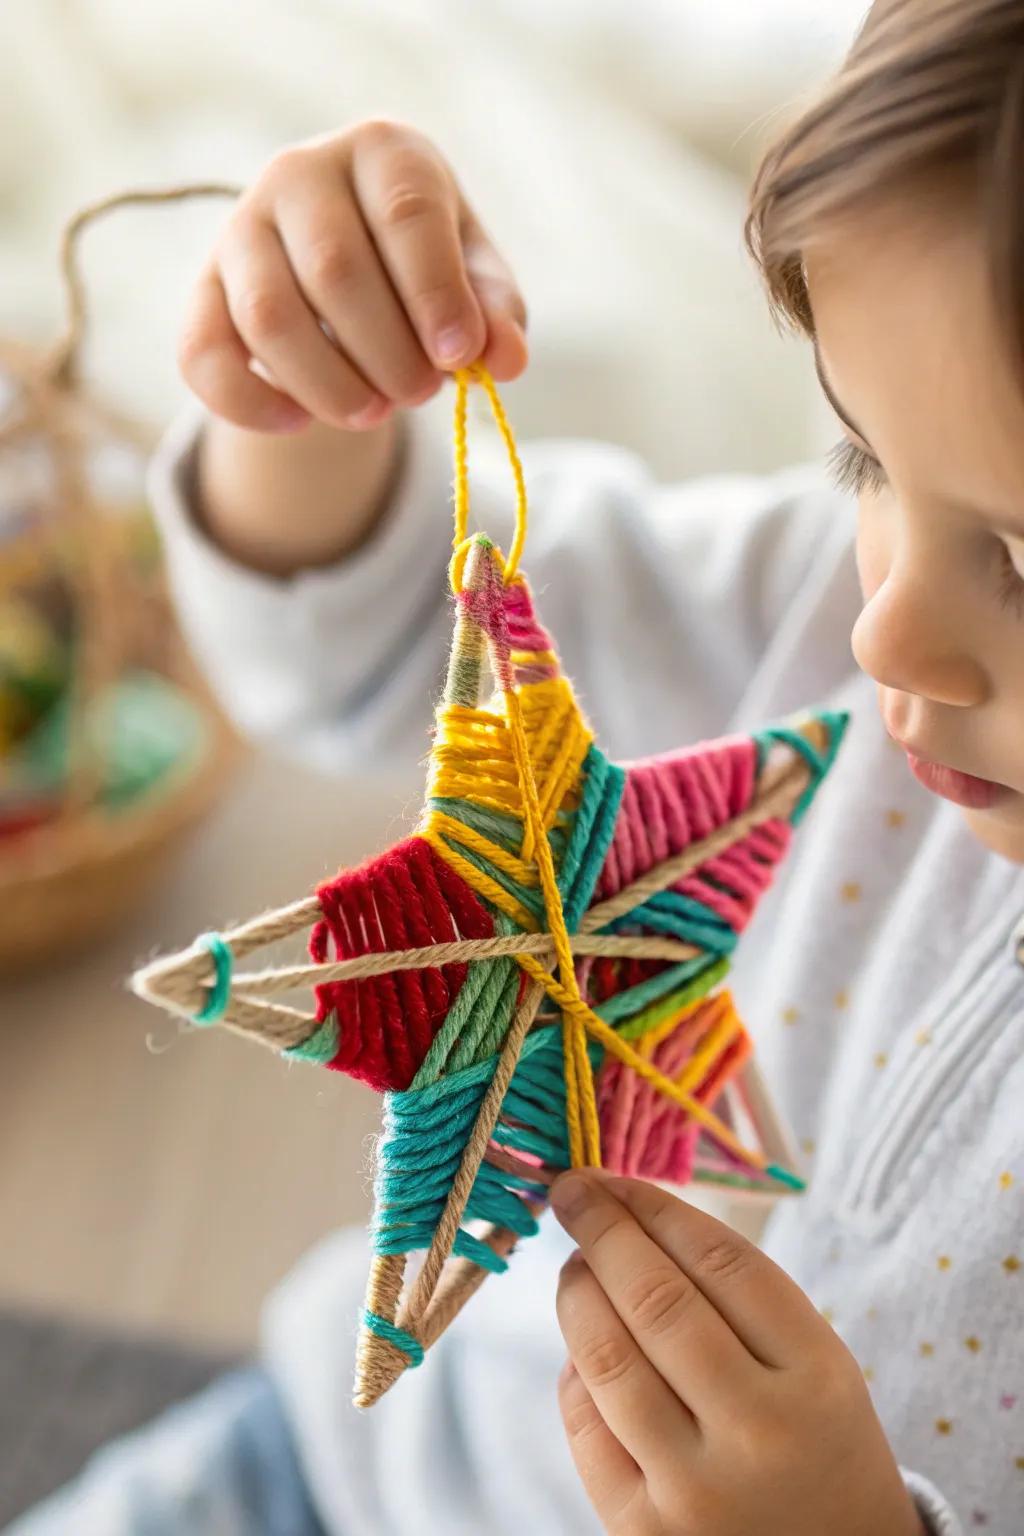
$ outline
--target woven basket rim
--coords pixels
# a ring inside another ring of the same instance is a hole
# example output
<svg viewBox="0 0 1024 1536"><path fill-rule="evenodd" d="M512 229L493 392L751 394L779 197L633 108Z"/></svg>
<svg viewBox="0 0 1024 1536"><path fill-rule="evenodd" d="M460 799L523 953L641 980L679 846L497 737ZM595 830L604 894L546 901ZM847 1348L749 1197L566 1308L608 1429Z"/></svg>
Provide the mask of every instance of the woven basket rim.
<svg viewBox="0 0 1024 1536"><path fill-rule="evenodd" d="M0 894L10 897L32 884L129 857L151 846L155 849L171 831L199 815L241 754L239 741L217 710L200 696L191 698L208 725L207 739L197 755L179 758L152 786L119 810L91 803L75 811L69 811L27 831L0 840Z"/></svg>

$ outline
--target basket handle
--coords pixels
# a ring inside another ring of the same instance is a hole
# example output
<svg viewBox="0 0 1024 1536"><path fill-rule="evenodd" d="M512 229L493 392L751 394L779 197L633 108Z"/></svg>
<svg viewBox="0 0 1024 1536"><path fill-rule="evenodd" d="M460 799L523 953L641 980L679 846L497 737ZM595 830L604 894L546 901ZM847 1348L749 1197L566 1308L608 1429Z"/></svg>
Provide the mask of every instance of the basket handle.
<svg viewBox="0 0 1024 1536"><path fill-rule="evenodd" d="M113 211L128 206L167 204L207 197L238 198L243 189L234 183L198 182L152 188L125 189L85 205L72 215L62 230L59 251L59 264L64 293L65 313L64 331L47 355L44 365L44 376L58 387L69 388L74 382L88 319L86 292L79 259L81 237L87 228Z"/></svg>
<svg viewBox="0 0 1024 1536"><path fill-rule="evenodd" d="M198 198L214 197L237 198L243 189L229 183L205 182L150 188L126 189L87 204L74 213L62 230L59 249L59 267L64 292L65 318L63 333L41 359L39 370L41 408L53 414L61 497L69 523L86 528L87 502L80 443L60 428L60 400L74 392L89 315L86 288L80 264L81 239L87 228L113 211L129 206L170 204ZM64 804L64 815L73 815L94 796L100 779L100 764L86 729L88 703L115 677L122 658L123 638L117 594L117 559L109 529L102 522L89 529L79 554L80 565L74 576L80 610L85 615L71 697L69 782Z"/></svg>

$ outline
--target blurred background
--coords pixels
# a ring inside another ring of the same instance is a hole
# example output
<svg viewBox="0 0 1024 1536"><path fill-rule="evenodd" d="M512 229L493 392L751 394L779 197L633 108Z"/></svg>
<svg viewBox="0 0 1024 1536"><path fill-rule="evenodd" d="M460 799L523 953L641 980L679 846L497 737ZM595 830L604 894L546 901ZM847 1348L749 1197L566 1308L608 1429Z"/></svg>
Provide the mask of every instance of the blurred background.
<svg viewBox="0 0 1024 1536"><path fill-rule="evenodd" d="M839 57L864 7L857 0L446 0L34 0L0 7L0 639L0 1522L72 1470L98 1438L138 1420L253 1343L260 1299L309 1243L367 1209L366 1151L378 1104L350 1083L280 1062L227 1036L180 1031L127 996L124 979L140 959L289 898L396 835L419 787L368 773L333 781L231 741L175 636L142 491L146 446L182 405L173 341L188 286L224 213L219 204L119 211L84 235L81 251L90 314L74 397L40 380L40 355L64 325L56 255L61 227L74 208L122 187L201 179L246 181L281 144L381 112L410 119L438 139L519 275L531 309L532 368L507 398L519 435L593 435L640 450L665 478L718 469L767 469L821 452L829 431L805 353L774 333L740 242L746 180L765 137Z"/></svg>

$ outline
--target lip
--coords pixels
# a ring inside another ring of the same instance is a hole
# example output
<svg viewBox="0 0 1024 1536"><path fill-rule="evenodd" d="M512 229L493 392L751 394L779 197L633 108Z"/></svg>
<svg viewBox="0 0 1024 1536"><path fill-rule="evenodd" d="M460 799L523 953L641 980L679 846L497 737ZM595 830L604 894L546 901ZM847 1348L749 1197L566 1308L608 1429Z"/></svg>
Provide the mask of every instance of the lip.
<svg viewBox="0 0 1024 1536"><path fill-rule="evenodd" d="M962 807L975 810L988 810L1008 792L1005 786L917 756L908 748L904 747L911 772L922 785L932 792Z"/></svg>

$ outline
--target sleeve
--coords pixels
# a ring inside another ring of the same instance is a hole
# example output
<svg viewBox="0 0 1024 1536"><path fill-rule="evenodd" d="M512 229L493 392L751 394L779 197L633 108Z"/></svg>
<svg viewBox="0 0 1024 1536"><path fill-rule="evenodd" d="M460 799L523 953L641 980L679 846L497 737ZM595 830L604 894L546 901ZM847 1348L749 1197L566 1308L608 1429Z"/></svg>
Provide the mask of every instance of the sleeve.
<svg viewBox="0 0 1024 1536"><path fill-rule="evenodd" d="M724 730L783 616L836 534L837 499L812 467L769 476L712 476L672 486L658 485L636 455L599 443L553 441L530 444L522 452L531 507L525 566L537 603L602 743L618 756L647 753ZM392 504L373 538L343 564L278 581L236 566L207 539L190 513L192 468L202 416L192 411L171 429L152 462L150 490L185 635L230 714L249 735L272 739L322 766L340 769L363 760L403 768L422 755L442 680L452 615L447 582L451 477L447 423L428 410L407 421L404 465ZM510 472L500 440L477 430L470 442L471 522L508 548L513 500Z"/></svg>
<svg viewBox="0 0 1024 1536"><path fill-rule="evenodd" d="M955 1512L935 1486L920 1474L904 1470L902 1474L905 1484L913 1499L928 1536L964 1536L963 1526Z"/></svg>

